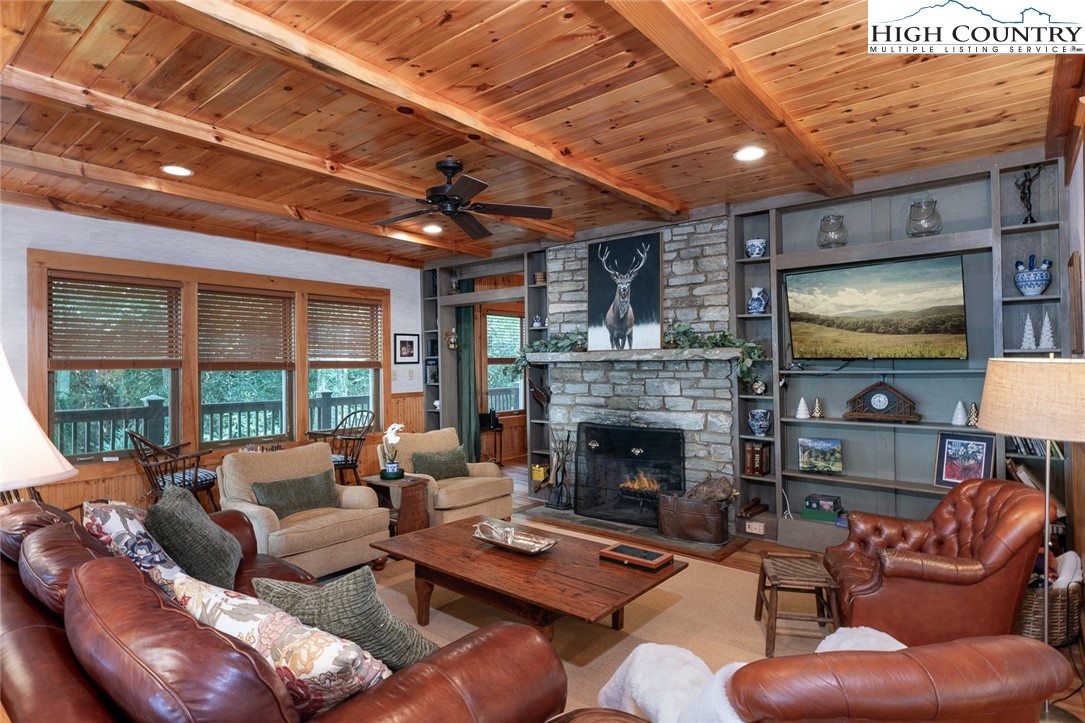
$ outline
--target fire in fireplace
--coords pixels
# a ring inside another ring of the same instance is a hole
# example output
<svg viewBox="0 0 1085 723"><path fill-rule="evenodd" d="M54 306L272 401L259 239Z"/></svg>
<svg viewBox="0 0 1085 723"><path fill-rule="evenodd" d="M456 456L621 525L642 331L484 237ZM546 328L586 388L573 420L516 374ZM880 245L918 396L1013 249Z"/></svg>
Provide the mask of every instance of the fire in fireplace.
<svg viewBox="0 0 1085 723"><path fill-rule="evenodd" d="M658 498L660 494L681 494L684 489L684 443L682 430L611 425L584 422L578 425L578 435L574 511L578 514L595 518L653 527L657 525Z"/></svg>

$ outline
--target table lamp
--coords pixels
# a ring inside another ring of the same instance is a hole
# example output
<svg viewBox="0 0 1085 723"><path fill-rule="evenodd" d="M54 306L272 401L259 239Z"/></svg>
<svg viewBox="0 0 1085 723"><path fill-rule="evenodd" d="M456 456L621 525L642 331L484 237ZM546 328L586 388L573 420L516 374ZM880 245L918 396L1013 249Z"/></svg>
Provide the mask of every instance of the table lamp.
<svg viewBox="0 0 1085 723"><path fill-rule="evenodd" d="M981 403L978 427L993 432L1045 440L1045 456L1044 490L1045 500L1044 549L1046 554L1050 531L1050 497L1051 439L1085 443L1085 359L1025 358L1018 359L992 358L988 363ZM1044 642L1048 644L1049 604L1049 579L1043 575L1043 620ZM1052 709L1046 701L1042 720L1059 720L1061 711Z"/></svg>
<svg viewBox="0 0 1085 723"><path fill-rule="evenodd" d="M3 411L0 433L0 498L4 504L20 500L19 491L29 488L31 497L41 500L33 486L53 483L75 475L77 471L57 449L46 435L27 406L12 374L4 352L0 347L0 407Z"/></svg>

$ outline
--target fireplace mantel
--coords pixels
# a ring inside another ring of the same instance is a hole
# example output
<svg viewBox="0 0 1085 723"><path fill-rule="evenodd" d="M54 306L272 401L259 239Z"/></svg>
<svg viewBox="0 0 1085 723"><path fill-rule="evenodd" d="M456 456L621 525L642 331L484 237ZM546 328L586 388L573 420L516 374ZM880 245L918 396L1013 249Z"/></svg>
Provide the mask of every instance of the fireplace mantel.
<svg viewBox="0 0 1085 723"><path fill-rule="evenodd" d="M581 352L536 352L527 354L527 361L532 364L578 364L596 362L647 362L724 361L737 359L741 355L736 348L725 347L708 349L650 349L604 350Z"/></svg>

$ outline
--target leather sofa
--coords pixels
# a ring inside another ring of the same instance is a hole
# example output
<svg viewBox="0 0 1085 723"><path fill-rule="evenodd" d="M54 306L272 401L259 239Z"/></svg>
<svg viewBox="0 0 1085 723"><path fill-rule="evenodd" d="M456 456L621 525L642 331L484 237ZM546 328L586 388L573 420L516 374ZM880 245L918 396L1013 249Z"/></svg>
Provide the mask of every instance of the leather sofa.
<svg viewBox="0 0 1085 723"><path fill-rule="evenodd" d="M415 452L440 452L454 449L461 445L455 428L444 428L423 433L400 433L396 457L403 472L424 478L427 487L426 502L431 527L478 515L507 520L512 514L513 480L503 475L499 466L491 462L467 463L469 475L438 480L429 475L415 473L412 457ZM384 445L378 445L378 456L381 467L385 465Z"/></svg>
<svg viewBox="0 0 1085 723"><path fill-rule="evenodd" d="M843 651L774 657L746 664L733 674L723 694L742 721L804 721L808 723L850 721L943 721L989 723L1032 723L1040 720L1043 700L1069 687L1074 680L1071 664L1054 648L1024 636L1005 635L972 638L893 651ZM585 709L564 714L550 723L613 723L645 720L625 712Z"/></svg>
<svg viewBox="0 0 1085 723"><path fill-rule="evenodd" d="M258 550L290 562L319 577L382 558L385 554L370 547L369 543L389 538L389 510L380 506L375 491L366 487L336 485L341 507L304 510L280 519L271 508L259 505L252 484L304 477L334 469L331 447L324 441L278 451L254 453L237 452L226 455L217 470L222 508L241 511L253 525Z"/></svg>
<svg viewBox="0 0 1085 723"><path fill-rule="evenodd" d="M171 600L127 559L114 557L65 512L34 501L0 508L0 667L4 670L0 699L12 721L216 721L298 721L286 688L269 664L250 647L199 623ZM365 720L370 722L440 720L445 723L474 721L517 722L543 721L563 711L568 680L553 646L531 627L512 623L499 623L477 630L316 717L323 721ZM249 593L253 577L273 577L303 582L316 582L303 569L257 551L251 526L239 511L214 513L213 519L240 540L243 552L234 587ZM12 560L22 557L22 568Z"/></svg>
<svg viewBox="0 0 1085 723"><path fill-rule="evenodd" d="M1006 480L978 479L962 483L946 494L926 520L910 520L854 511L849 514L849 535L846 541L825 551L824 565L839 586L838 600L844 626L868 626L887 633L908 646L971 637L1012 633L1031 570L1041 548L1044 519L1044 495L1037 490Z"/></svg>

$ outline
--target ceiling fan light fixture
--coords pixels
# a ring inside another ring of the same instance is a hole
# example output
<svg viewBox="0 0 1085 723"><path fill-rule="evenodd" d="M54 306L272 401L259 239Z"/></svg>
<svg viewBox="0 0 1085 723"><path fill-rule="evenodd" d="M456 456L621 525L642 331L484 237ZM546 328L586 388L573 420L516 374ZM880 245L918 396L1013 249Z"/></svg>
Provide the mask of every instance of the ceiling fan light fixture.
<svg viewBox="0 0 1085 723"><path fill-rule="evenodd" d="M441 233L443 229L440 225L431 223L426 225L422 227L423 232L433 235Z"/></svg>
<svg viewBox="0 0 1085 723"><path fill-rule="evenodd" d="M758 160L766 155L766 150L758 146L749 145L739 149L732 155L736 160L746 162Z"/></svg>
<svg viewBox="0 0 1085 723"><path fill-rule="evenodd" d="M184 177L188 177L194 175L194 171L182 166L176 165L164 165L160 167L164 173L175 176Z"/></svg>

